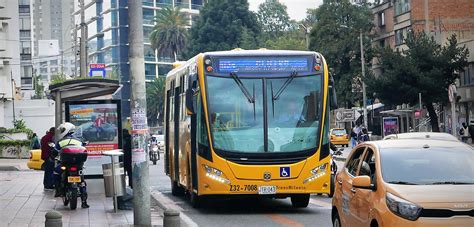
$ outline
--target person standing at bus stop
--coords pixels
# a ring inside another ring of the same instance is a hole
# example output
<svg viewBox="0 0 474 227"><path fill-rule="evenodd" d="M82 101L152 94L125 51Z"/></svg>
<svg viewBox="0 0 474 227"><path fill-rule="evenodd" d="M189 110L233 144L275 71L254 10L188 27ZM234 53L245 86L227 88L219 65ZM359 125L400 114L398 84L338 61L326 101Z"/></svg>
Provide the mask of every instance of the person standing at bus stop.
<svg viewBox="0 0 474 227"><path fill-rule="evenodd" d="M53 175L54 167L54 156L50 146L49 145L50 141L54 143L55 128L53 127L49 129L49 130L46 134L46 135L41 138L41 159L44 160L44 175L43 184L45 189L54 189L55 187L54 182L54 173Z"/></svg>

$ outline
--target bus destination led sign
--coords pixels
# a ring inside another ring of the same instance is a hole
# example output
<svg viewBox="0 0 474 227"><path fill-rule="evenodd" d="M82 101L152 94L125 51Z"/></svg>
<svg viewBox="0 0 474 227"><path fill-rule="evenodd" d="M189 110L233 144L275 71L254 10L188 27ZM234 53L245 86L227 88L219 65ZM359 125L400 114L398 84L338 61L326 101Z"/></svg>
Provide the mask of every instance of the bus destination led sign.
<svg viewBox="0 0 474 227"><path fill-rule="evenodd" d="M310 67L308 63L309 59L305 57L301 57L269 58L264 58L261 57L257 58L225 58L219 59L218 64L218 68L219 72L228 72L226 73L235 72L295 72L310 71Z"/></svg>

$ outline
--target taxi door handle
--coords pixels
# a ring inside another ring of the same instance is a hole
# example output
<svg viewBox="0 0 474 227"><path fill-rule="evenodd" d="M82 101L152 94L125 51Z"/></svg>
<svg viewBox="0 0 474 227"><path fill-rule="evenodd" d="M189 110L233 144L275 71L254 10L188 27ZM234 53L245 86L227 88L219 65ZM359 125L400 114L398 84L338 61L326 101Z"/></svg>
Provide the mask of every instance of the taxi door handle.
<svg viewBox="0 0 474 227"><path fill-rule="evenodd" d="M352 188L349 190L353 193L356 193L356 189Z"/></svg>

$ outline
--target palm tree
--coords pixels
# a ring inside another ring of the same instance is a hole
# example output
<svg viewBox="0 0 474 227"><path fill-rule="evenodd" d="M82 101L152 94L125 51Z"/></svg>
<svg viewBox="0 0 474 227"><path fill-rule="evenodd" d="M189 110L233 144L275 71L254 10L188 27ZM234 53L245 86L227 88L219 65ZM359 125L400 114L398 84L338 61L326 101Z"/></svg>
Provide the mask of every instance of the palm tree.
<svg viewBox="0 0 474 227"><path fill-rule="evenodd" d="M150 39L153 49L157 49L160 55L161 54L171 51L173 55L175 61L177 61L178 50L184 49L187 36L187 31L185 27L188 23L186 15L177 8L170 7L166 7L157 11L157 15L154 19L155 23L153 30L150 34Z"/></svg>
<svg viewBox="0 0 474 227"><path fill-rule="evenodd" d="M147 83L146 88L147 111L147 118L149 124L153 126L157 125L157 123L163 122L164 113L165 85L165 77L157 77L153 82Z"/></svg>

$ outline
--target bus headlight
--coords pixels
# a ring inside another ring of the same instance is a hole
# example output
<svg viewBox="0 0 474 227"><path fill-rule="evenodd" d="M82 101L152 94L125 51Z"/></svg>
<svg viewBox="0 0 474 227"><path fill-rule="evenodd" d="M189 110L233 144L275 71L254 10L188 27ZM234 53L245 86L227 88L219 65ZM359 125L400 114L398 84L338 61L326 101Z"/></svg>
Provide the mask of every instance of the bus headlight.
<svg viewBox="0 0 474 227"><path fill-rule="evenodd" d="M229 184L231 183L230 180L226 179L223 175L222 171L219 170L215 168L205 165L203 165L204 168L206 172L206 176L214 180L225 184Z"/></svg>
<svg viewBox="0 0 474 227"><path fill-rule="evenodd" d="M305 184L314 180L320 177L321 177L327 173L327 169L328 163L321 164L323 165L318 166L310 171L310 173L313 175L307 178L303 181L303 184Z"/></svg>

